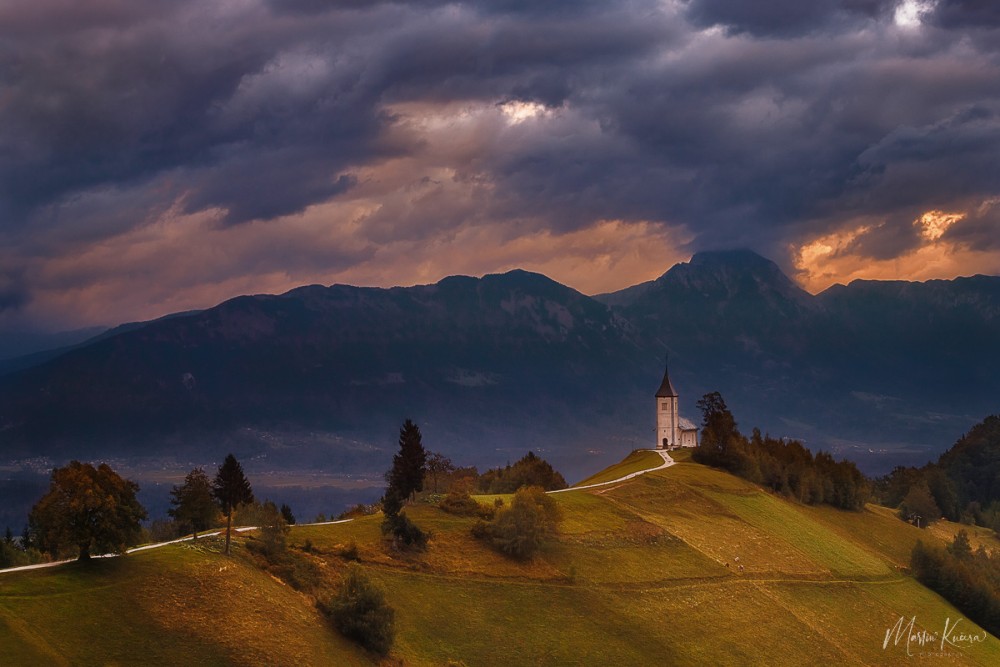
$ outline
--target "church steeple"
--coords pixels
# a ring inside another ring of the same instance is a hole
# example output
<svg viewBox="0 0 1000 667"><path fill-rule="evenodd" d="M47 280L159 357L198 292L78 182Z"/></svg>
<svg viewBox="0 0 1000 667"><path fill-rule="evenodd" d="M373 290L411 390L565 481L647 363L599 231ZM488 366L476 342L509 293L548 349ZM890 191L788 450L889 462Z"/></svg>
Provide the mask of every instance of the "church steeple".
<svg viewBox="0 0 1000 667"><path fill-rule="evenodd" d="M669 355L667 355L665 362L665 369L663 379L659 388L655 396L656 398L677 397L678 395L671 383L669 377L669 371L668 367L669 363Z"/></svg>

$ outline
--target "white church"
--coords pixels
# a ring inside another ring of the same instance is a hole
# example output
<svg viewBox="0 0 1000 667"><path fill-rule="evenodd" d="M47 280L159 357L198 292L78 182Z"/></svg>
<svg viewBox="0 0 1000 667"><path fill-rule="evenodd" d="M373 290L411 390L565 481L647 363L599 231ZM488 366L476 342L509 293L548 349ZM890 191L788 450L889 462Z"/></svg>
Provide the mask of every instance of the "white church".
<svg viewBox="0 0 1000 667"><path fill-rule="evenodd" d="M656 449L673 449L679 447L697 447L697 428L693 423L679 415L678 404L678 395L671 383L669 378L668 367L665 367L664 377L656 394L657 412L657 432Z"/></svg>

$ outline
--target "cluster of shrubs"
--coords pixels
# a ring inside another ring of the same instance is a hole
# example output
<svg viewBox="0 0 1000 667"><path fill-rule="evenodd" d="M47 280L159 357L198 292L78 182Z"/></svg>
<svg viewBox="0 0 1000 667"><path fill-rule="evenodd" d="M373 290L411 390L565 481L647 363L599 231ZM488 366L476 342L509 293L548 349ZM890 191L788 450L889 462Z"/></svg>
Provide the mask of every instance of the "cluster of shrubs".
<svg viewBox="0 0 1000 667"><path fill-rule="evenodd" d="M4 536L0 541L0 569L39 563L45 560L44 554L30 545L30 537L27 528L21 537L16 539L8 526L5 532Z"/></svg>
<svg viewBox="0 0 1000 667"><path fill-rule="evenodd" d="M348 569L337 593L327 600L318 603L318 608L338 632L355 641L365 648L380 655L386 655L392 645L395 633L395 610L386 602L384 593L370 580L358 566L352 565Z"/></svg>
<svg viewBox="0 0 1000 667"><path fill-rule="evenodd" d="M539 486L522 488L517 491L509 507L499 507L492 521L481 520L472 528L473 536L484 540L497 550L511 557L523 560L529 559L543 546L545 542L556 534L562 517L560 509L553 499Z"/></svg>
<svg viewBox="0 0 1000 667"><path fill-rule="evenodd" d="M397 549L408 549L425 550L429 536L428 533L419 528L403 511L403 500L391 486L387 490L382 502L384 517L381 527L382 533L391 539L393 546Z"/></svg>
<svg viewBox="0 0 1000 667"><path fill-rule="evenodd" d="M970 619L994 635L1000 634L1000 554L987 552L982 546L973 553L967 534L964 530L958 533L951 545L944 547L926 545L921 541L916 542L911 554L911 571L918 580L950 601Z"/></svg>
<svg viewBox="0 0 1000 667"><path fill-rule="evenodd" d="M439 508L448 513L460 516L475 517L488 520L493 519L495 514L495 508L480 503L471 497L467 490L458 489L450 492L437 504Z"/></svg>
<svg viewBox="0 0 1000 667"><path fill-rule="evenodd" d="M496 494L513 493L523 487L536 486L546 490L554 490L566 488L567 484L562 475L554 469L548 462L529 451L526 455L512 465L509 464L503 468L490 469L478 477L476 483L481 493Z"/></svg>
<svg viewBox="0 0 1000 667"><path fill-rule="evenodd" d="M718 392L705 396L698 404L704 414L701 441L691 457L697 462L724 469L743 478L808 504L828 504L842 509L861 510L870 495L870 484L853 462L844 460L837 462L828 453L820 452L815 456L798 441L781 439L764 436L755 428L749 440L739 432L732 414L726 407Z"/></svg>
<svg viewBox="0 0 1000 667"><path fill-rule="evenodd" d="M255 523L260 526L259 535L252 535L245 541L248 555L258 567L281 579L297 590L310 593L318 588L322 579L320 569L312 560L300 553L288 548L287 539L289 525L282 511L271 500L255 508Z"/></svg>
<svg viewBox="0 0 1000 667"><path fill-rule="evenodd" d="M380 503L373 503L369 504L363 503L359 503L350 507L336 516L333 520L341 520L358 518L375 514L382 510Z"/></svg>

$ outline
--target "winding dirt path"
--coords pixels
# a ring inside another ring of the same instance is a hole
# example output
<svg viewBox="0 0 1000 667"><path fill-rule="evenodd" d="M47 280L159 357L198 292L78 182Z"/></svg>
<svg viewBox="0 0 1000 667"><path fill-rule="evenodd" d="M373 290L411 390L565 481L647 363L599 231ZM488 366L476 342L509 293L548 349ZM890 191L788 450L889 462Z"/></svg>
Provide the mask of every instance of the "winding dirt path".
<svg viewBox="0 0 1000 667"><path fill-rule="evenodd" d="M656 467L634 472L619 478L609 481L581 486L570 487L565 489L551 491L547 492L551 494L594 488L623 482L648 473L664 469L675 464L675 461L669 455L666 450L645 450L648 451L654 451L663 458L663 463Z"/></svg>

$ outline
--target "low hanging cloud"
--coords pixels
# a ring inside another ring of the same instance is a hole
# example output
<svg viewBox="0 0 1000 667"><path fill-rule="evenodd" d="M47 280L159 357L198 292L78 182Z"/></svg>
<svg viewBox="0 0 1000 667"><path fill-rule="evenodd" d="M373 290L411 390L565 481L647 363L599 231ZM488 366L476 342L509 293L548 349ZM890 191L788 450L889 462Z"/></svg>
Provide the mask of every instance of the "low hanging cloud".
<svg viewBox="0 0 1000 667"><path fill-rule="evenodd" d="M928 265L944 277L962 272L960 257L986 272L1000 272L997 205L1000 194L1000 16L989 3L960 0L681 1L445 2L111 0L10 0L0 9L0 264L19 280L0 311L0 325L74 326L150 317L248 292L281 291L305 282L424 283L457 272L478 274L521 266L543 271L580 289L596 293L653 277L697 250L747 245L774 258L814 290L879 269L869 277L925 277ZM958 217L932 239L918 222L933 211Z"/></svg>

